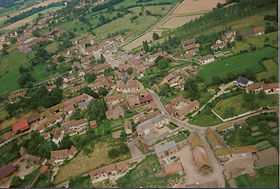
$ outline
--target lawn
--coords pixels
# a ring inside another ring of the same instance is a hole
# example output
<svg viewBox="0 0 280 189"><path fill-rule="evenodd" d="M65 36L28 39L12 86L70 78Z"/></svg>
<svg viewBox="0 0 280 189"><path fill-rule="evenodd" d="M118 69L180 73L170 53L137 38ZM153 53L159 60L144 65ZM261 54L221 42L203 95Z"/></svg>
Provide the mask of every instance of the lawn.
<svg viewBox="0 0 280 189"><path fill-rule="evenodd" d="M238 177L235 179L238 187L253 187L274 188L278 188L279 184L279 179L278 181L279 175L279 166L268 166L270 167L266 167L259 169L256 170L257 174L255 177L251 177L247 175L242 175Z"/></svg>
<svg viewBox="0 0 280 189"><path fill-rule="evenodd" d="M277 80L278 76L278 65L274 60L270 59L268 60L266 60L262 62L263 65L265 69L266 70L262 72L257 74L257 76L256 76L258 81L262 81L268 79L272 79L270 78Z"/></svg>
<svg viewBox="0 0 280 189"><path fill-rule="evenodd" d="M0 84L1 82L0 89L0 94L2 94L19 88L17 81L19 74L18 70L20 66L26 64L28 61L28 59L26 55L18 51L13 51L8 54L8 55L0 57Z"/></svg>
<svg viewBox="0 0 280 189"><path fill-rule="evenodd" d="M251 145L262 144L267 147L271 146L275 146L277 149L279 144L278 133L279 132L272 132L272 130L268 125L273 123L273 124L277 125L278 121L277 114L275 113L265 113L267 114L263 114L256 116L252 117L246 120L246 123L242 124L240 128L240 126L238 126L233 129L226 132L224 136L225 141L229 146L233 147L237 147L247 145ZM260 133L260 135L256 136L252 135L255 133Z"/></svg>
<svg viewBox="0 0 280 189"><path fill-rule="evenodd" d="M202 111L192 118L190 119L190 123L193 124L205 127L210 126L216 125L222 122L221 121L221 120L216 117L211 111L210 107L206 107L206 108L202 110Z"/></svg>
<svg viewBox="0 0 280 189"><path fill-rule="evenodd" d="M130 154L123 154L119 157L114 159L109 158L108 153L109 150L113 148L120 143L119 142L119 141L114 140L110 138L110 139L99 140L95 145L93 151L87 155L83 152L81 152L72 160L61 167L55 179L54 183L56 183L57 184L70 179L70 178L75 177L88 172L92 170L112 163L115 162L121 161L130 158Z"/></svg>
<svg viewBox="0 0 280 189"><path fill-rule="evenodd" d="M198 74L198 76L202 78L206 83L211 84L211 81L212 83L214 77L218 77L221 79L225 79L230 75L236 75L236 76L240 75L246 71L248 70L252 71L256 73L263 71L264 69L260 62L263 58L269 58L276 57L277 55L277 50L273 48L267 47L265 48L259 49L255 51L247 53L243 53L238 55L223 59L224 60L219 60L211 64L206 65L202 66Z"/></svg>
<svg viewBox="0 0 280 189"><path fill-rule="evenodd" d="M117 183L118 187L125 188L136 188L145 187L143 188L150 187L170 187L171 185L176 183L180 177L179 175L168 176L168 177L159 176L161 169L159 162L156 156L155 155L151 155L149 156L148 156L133 169L130 171L124 176L117 180Z"/></svg>
<svg viewBox="0 0 280 189"><path fill-rule="evenodd" d="M276 95L250 95L248 100L246 97L247 94L242 93L233 96L222 99L215 105L214 110L217 113L223 118L227 118L239 115L245 113L249 111L255 110L262 107L269 106L277 106L278 102L278 96Z"/></svg>

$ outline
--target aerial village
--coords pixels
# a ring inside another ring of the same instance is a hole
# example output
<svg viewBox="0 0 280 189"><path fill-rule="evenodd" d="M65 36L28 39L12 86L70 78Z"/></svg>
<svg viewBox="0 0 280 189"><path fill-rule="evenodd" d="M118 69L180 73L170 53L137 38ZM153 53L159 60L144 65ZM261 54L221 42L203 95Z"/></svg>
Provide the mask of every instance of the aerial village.
<svg viewBox="0 0 280 189"><path fill-rule="evenodd" d="M233 57L254 53L264 49L270 52L272 47L251 47L243 52L234 52L235 45L249 38L262 38L269 35L264 25L255 25L245 31L228 28L219 33L213 42L206 45L199 37L186 38L180 42L180 52L171 53L167 50L147 51L144 46L134 52L121 49L125 39L119 35L100 41L92 34L74 38L68 47L51 56L50 61L55 65L69 65L70 69L61 74L57 74L47 80L36 83L32 88L46 87L45 93L53 94L57 89L62 91L62 98L49 107L38 107L26 112L24 111L6 120L1 120L0 151L5 155L1 158L0 175L0 186L4 188L22 186L16 184L25 182L27 187L71 187L73 183L86 178L93 187L112 187L116 186L133 187L145 187L144 183L149 183L151 187L197 188L206 187L236 187L240 176L258 178L258 169L278 165L278 104L277 97L280 91L277 79L252 77L251 72L239 72L225 79L222 72L209 68ZM0 50L4 49L11 45L9 40L14 39L17 50L25 54L31 53L37 44L54 41L68 33L57 26L43 35L34 35L35 31L44 29L47 25L60 19L54 12L48 14L25 28L21 33L14 31L0 36ZM17 109L25 109L19 105L26 99L33 98L28 86L6 93L5 103L9 107L16 105ZM205 78L212 74L221 75L220 79L213 76L211 84L201 80L191 81L201 73L203 68L208 69ZM238 98L229 106L226 101L232 98ZM268 70L256 74L264 76L269 75ZM272 60L273 58L265 57L261 61ZM156 181L149 181L149 175ZM38 96L43 94L38 90ZM205 116L206 110L209 116Z"/></svg>

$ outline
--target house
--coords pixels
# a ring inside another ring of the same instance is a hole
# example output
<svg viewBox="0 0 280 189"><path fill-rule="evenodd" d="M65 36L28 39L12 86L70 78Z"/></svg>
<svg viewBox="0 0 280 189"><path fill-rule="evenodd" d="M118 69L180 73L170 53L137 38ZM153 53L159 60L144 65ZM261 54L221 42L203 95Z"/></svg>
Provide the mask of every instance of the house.
<svg viewBox="0 0 280 189"><path fill-rule="evenodd" d="M124 113L125 113L123 108L120 106L114 106L116 107L112 107L112 108L107 110L106 113L106 115L107 119L111 120L118 119L124 117Z"/></svg>
<svg viewBox="0 0 280 189"><path fill-rule="evenodd" d="M158 158L160 159L164 159L166 157L174 155L178 150L177 145L175 142L176 141L172 141L162 144L157 144L154 146L155 152Z"/></svg>
<svg viewBox="0 0 280 189"><path fill-rule="evenodd" d="M265 84L263 85L263 89L266 94L278 94L280 93L279 84L280 83L271 83L269 84Z"/></svg>
<svg viewBox="0 0 280 189"><path fill-rule="evenodd" d="M240 76L235 82L234 80L235 85L242 88L246 87L251 84L253 83L253 82L249 80L245 77Z"/></svg>
<svg viewBox="0 0 280 189"><path fill-rule="evenodd" d="M40 121L41 117L39 113L35 113L31 114L31 115L27 117L27 121L29 125L34 124Z"/></svg>
<svg viewBox="0 0 280 189"><path fill-rule="evenodd" d="M52 130L52 141L57 145L63 140L64 134L64 130L61 128L56 128Z"/></svg>
<svg viewBox="0 0 280 189"><path fill-rule="evenodd" d="M258 36L265 34L265 27L261 26L257 26L259 27L253 27L252 30L253 35Z"/></svg>
<svg viewBox="0 0 280 189"><path fill-rule="evenodd" d="M161 85L166 84L167 84L171 87L176 87L181 84L183 79L180 74L179 74L175 72L172 72L170 73L165 77L161 83Z"/></svg>
<svg viewBox="0 0 280 189"><path fill-rule="evenodd" d="M102 73L107 69L111 68L110 64L105 63L103 64L97 64L93 67L92 72L93 70L93 73L97 74L101 74Z"/></svg>
<svg viewBox="0 0 280 189"><path fill-rule="evenodd" d="M70 120L63 123L62 125L65 132L65 134L67 134L71 136L83 134L87 131L88 127L88 121L85 119L81 119L79 120Z"/></svg>
<svg viewBox="0 0 280 189"><path fill-rule="evenodd" d="M68 115L72 114L76 108L78 108L82 110L86 109L89 104L93 99L93 97L89 95L85 94L83 94L78 96L77 96L73 98L69 99L64 102L63 103L63 108L64 112Z"/></svg>
<svg viewBox="0 0 280 189"><path fill-rule="evenodd" d="M208 54L210 55L207 55L199 59L199 63L203 65L208 64L209 64L215 61L215 59L214 55Z"/></svg>
<svg viewBox="0 0 280 189"><path fill-rule="evenodd" d="M130 166L130 164L126 161L122 161L124 162L121 162L113 164L97 169L93 170L94 171L89 172L89 174L91 178L92 182L100 181L108 179L110 179L110 177L116 177L122 175L123 175L129 170Z"/></svg>
<svg viewBox="0 0 280 189"><path fill-rule="evenodd" d="M11 175L16 172L17 168L16 166L10 163L10 164L5 165L1 167L0 168L0 180L1 180Z"/></svg>
<svg viewBox="0 0 280 189"><path fill-rule="evenodd" d="M153 112L148 112L146 113L142 112L133 116L133 123L136 124L141 123L145 121L154 117L155 117L160 114L158 111L151 111Z"/></svg>
<svg viewBox="0 0 280 189"><path fill-rule="evenodd" d="M249 93L256 93L263 92L268 95L273 94L279 94L280 90L279 87L279 83L272 83L266 84L262 82L258 83L255 83L251 84L246 87L246 92Z"/></svg>
<svg viewBox="0 0 280 189"><path fill-rule="evenodd" d="M251 84L246 87L246 92L249 93L258 93L262 91L263 91L263 87L264 83L262 82L258 83L255 83Z"/></svg>
<svg viewBox="0 0 280 189"><path fill-rule="evenodd" d="M12 132L15 134L26 131L26 130L30 129L30 127L28 123L27 119L22 119L16 122L16 123L12 125Z"/></svg>
<svg viewBox="0 0 280 189"><path fill-rule="evenodd" d="M237 32L235 31L227 31L222 33L220 38L211 46L211 49L216 51L219 50L223 49L227 47L228 47L228 45L234 42L236 38Z"/></svg>
<svg viewBox="0 0 280 189"><path fill-rule="evenodd" d="M70 149L55 150L57 151L51 151L51 158L50 158L52 163L55 165L60 165L66 160L72 159L76 154L77 152L76 148L73 146L72 145Z"/></svg>
<svg viewBox="0 0 280 189"><path fill-rule="evenodd" d="M185 97L179 96L172 100L166 105L166 109L168 112L168 113L177 118L181 120L184 120L187 114L192 112L198 109L199 107L199 102L196 100L192 101L184 98Z"/></svg>
<svg viewBox="0 0 280 189"><path fill-rule="evenodd" d="M146 104L148 104L152 102L153 100L153 98L151 94L147 92L143 93L142 92L139 96L139 100L141 105Z"/></svg>
<svg viewBox="0 0 280 189"><path fill-rule="evenodd" d="M123 99L122 95L116 94L118 95L113 95L107 96L105 97L105 101L108 108L113 107L120 104L124 101L124 97Z"/></svg>
<svg viewBox="0 0 280 189"><path fill-rule="evenodd" d="M139 96L137 95L129 95L127 98L127 102L130 108L133 108L141 104L140 101Z"/></svg>
<svg viewBox="0 0 280 189"><path fill-rule="evenodd" d="M94 90L100 90L98 89L103 88L110 89L113 85L113 77L99 76L94 82L94 83L89 84L88 87Z"/></svg>
<svg viewBox="0 0 280 189"><path fill-rule="evenodd" d="M132 125L131 121L125 121L124 124L124 128L125 132L127 135L131 135L133 131Z"/></svg>
<svg viewBox="0 0 280 189"><path fill-rule="evenodd" d="M192 134L189 139L189 143L191 147L192 152L192 156L194 164L197 168L198 171L203 174L208 174L213 171L209 160L208 154L204 146L200 137L197 133L192 133Z"/></svg>
<svg viewBox="0 0 280 189"><path fill-rule="evenodd" d="M94 119L93 121L90 121L90 128L94 128L93 129L97 128L97 123Z"/></svg>
<svg viewBox="0 0 280 189"><path fill-rule="evenodd" d="M153 149L152 146L154 144L158 141L162 139L167 135L171 132L170 131L168 127L165 126L169 123L169 119L164 116L160 114L157 116L140 124L136 127L136 131L138 136L139 141L143 144L145 149L147 150L151 150Z"/></svg>
<svg viewBox="0 0 280 189"><path fill-rule="evenodd" d="M279 163L279 154L276 148L274 147L273 147L260 151L256 152L257 159L255 163L255 166L258 168L260 168L274 165L278 165Z"/></svg>
<svg viewBox="0 0 280 189"><path fill-rule="evenodd" d="M183 44L183 48L185 49L185 53L188 57L192 57L196 55L199 51L200 45L198 42L197 44L195 39L188 39L190 40L186 40Z"/></svg>
<svg viewBox="0 0 280 189"><path fill-rule="evenodd" d="M127 82L119 81L117 82L116 87L117 92L126 93L138 93L142 91L144 87L143 86L139 81L135 80L128 80Z"/></svg>

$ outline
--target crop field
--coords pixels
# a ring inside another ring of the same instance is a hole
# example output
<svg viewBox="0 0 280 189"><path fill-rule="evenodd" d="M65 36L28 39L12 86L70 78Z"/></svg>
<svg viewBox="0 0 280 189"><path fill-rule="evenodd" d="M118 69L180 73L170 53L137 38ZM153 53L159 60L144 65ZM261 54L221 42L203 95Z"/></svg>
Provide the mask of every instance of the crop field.
<svg viewBox="0 0 280 189"><path fill-rule="evenodd" d="M271 167L266 167L259 169L256 170L257 174L255 177L251 177L248 175L242 175L238 177L235 179L238 187L245 187L254 188L258 187L269 188L277 188L279 185L279 180L278 182L279 174L279 167L277 166L269 166Z"/></svg>
<svg viewBox="0 0 280 189"><path fill-rule="evenodd" d="M223 0L207 0L207 2L202 0L184 0L179 4L172 10L161 20L156 24L148 31L143 34L134 40L130 42L123 47L126 51L127 50L133 49L138 47L143 44L141 43L144 41L151 41L153 32L156 32L160 34L166 29L173 29L177 28L190 21L211 10L213 8L217 6L217 3L222 3L225 1Z"/></svg>
<svg viewBox="0 0 280 189"><path fill-rule="evenodd" d="M277 55L277 50L273 48L267 47L265 48L259 49L255 51L247 53L243 53L239 55L234 56L221 60L219 60L211 64L206 65L201 67L200 72L199 70L198 76L202 78L207 83L211 83L213 79L213 77L218 77L222 79L228 77L228 75L238 75L243 73L248 69L257 73L261 72L264 69L260 62L263 58L269 58L276 57Z"/></svg>
<svg viewBox="0 0 280 189"><path fill-rule="evenodd" d="M258 81L261 81L267 79L273 78L277 79L278 77L278 65L274 60L270 59L271 60L266 60L262 62L263 66L265 67L265 71L262 72L257 74L257 76L256 76Z"/></svg>

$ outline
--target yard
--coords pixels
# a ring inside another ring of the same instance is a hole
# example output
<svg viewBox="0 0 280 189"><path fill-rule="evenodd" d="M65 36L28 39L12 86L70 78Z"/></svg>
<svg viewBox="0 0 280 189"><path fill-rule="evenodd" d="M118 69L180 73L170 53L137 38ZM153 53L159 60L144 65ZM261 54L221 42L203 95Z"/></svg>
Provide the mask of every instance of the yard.
<svg viewBox="0 0 280 189"><path fill-rule="evenodd" d="M124 176L117 180L117 183L118 187L124 188L128 188L151 187L169 187L176 183L180 179L180 175L174 175L166 177L160 176L161 168L158 160L156 156L155 155L152 155L148 156L132 170L130 171Z"/></svg>
<svg viewBox="0 0 280 189"><path fill-rule="evenodd" d="M214 115L211 111L210 107L207 107L199 113L197 115L190 119L190 123L201 126L205 127L210 126L216 125L222 122L221 121L221 120Z"/></svg>
<svg viewBox="0 0 280 189"><path fill-rule="evenodd" d="M57 184L70 179L70 178L75 177L88 172L94 169L116 162L128 159L130 158L130 154L123 154L119 157L113 159L109 158L108 153L110 149L114 148L119 145L119 141L113 140L110 137L109 139L99 140L94 146L93 152L92 152L87 155L83 152L81 152L73 159L61 167L57 175L56 175L54 183L56 183Z"/></svg>
<svg viewBox="0 0 280 189"><path fill-rule="evenodd" d="M246 120L246 123L242 124L241 126L237 126L233 129L226 132L224 136L224 138L227 144L233 147L235 147L247 145L256 145L256 147L260 150L274 146L278 149L278 140L279 142L278 135L278 130L277 126L278 120L276 113L268 113L252 117ZM273 127L277 129L275 132L273 128L271 128L271 124L275 126Z"/></svg>
<svg viewBox="0 0 280 189"><path fill-rule="evenodd" d="M254 187L273 188L277 188L279 185L279 179L278 181L279 175L279 166L268 166L270 167L266 167L259 169L256 170L257 174L255 177L251 177L247 175L242 175L238 177L235 179L238 187Z"/></svg>
<svg viewBox="0 0 280 189"><path fill-rule="evenodd" d="M258 95L241 93L232 96L221 99L217 103L214 107L213 110L219 115L223 118L228 118L242 114L251 111L256 110L259 108L268 106L273 107L273 106L277 106L278 102L278 96L276 95Z"/></svg>
<svg viewBox="0 0 280 189"><path fill-rule="evenodd" d="M199 70L198 76L202 78L206 83L210 84L213 82L213 78L217 77L223 80L227 78L232 75L236 76L237 77L242 74L249 70L255 73L258 73L264 70L264 69L260 62L263 58L269 58L276 57L277 55L277 50L273 48L267 47L251 52L245 53L244 53L221 60L219 60L211 64L206 65L201 67L200 72Z"/></svg>

